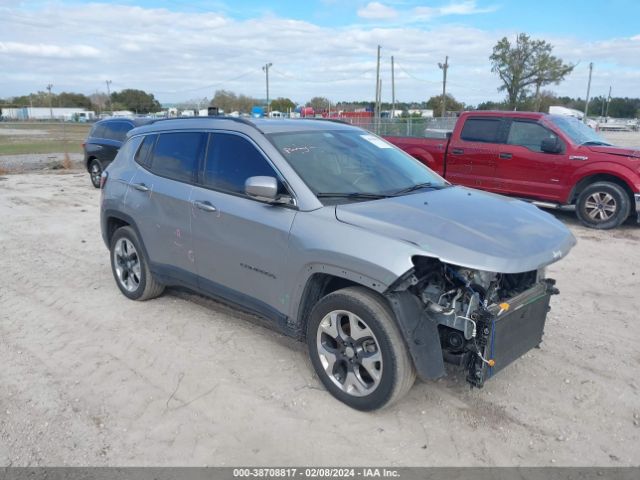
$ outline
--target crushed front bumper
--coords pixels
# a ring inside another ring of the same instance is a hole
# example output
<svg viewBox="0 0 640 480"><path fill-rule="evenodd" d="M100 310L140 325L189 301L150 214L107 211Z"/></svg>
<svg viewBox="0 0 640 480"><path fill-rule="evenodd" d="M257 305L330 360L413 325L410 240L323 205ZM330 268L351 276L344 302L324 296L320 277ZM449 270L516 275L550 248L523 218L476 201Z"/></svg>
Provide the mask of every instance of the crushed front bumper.
<svg viewBox="0 0 640 480"><path fill-rule="evenodd" d="M477 387L482 387L485 381L533 348L541 343L551 295L559 292L554 286L555 280L547 279L538 283L529 289L505 302L489 306L477 319L477 353L468 355L467 360L467 381Z"/></svg>

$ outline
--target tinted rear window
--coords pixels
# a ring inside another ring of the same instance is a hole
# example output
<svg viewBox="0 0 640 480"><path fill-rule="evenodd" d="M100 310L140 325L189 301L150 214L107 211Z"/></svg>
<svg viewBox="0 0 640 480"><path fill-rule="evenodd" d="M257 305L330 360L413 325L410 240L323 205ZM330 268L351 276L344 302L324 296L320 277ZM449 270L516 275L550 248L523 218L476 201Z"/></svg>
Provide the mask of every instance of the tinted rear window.
<svg viewBox="0 0 640 480"><path fill-rule="evenodd" d="M147 135L144 139L137 152L136 151L135 160L136 162L142 165L147 165L149 162L149 154L155 142L157 135Z"/></svg>
<svg viewBox="0 0 640 480"><path fill-rule="evenodd" d="M499 139L499 133L501 124L501 120L497 118L470 118L466 120L461 133L461 139L467 141L476 142L497 143Z"/></svg>
<svg viewBox="0 0 640 480"><path fill-rule="evenodd" d="M156 143L151 164L151 168L153 172L158 174L175 180L192 182L195 178L195 174L206 143L207 134L196 132L177 132L175 133L165 133L160 135Z"/></svg>
<svg viewBox="0 0 640 480"><path fill-rule="evenodd" d="M123 142L126 137L126 133L134 127L127 122L114 122L103 125L105 126L105 135L107 135L102 138L107 138Z"/></svg>

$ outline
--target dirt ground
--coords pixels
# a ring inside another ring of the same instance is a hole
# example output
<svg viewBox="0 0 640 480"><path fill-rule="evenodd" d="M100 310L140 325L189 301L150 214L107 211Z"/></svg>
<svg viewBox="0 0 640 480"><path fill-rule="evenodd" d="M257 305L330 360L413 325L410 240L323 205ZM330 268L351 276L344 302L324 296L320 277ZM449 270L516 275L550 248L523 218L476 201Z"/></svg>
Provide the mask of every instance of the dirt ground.
<svg viewBox="0 0 640 480"><path fill-rule="evenodd" d="M68 173L22 173L0 178L0 465L432 465L437 466L488 465L640 465L640 334L637 324L640 307L640 228L632 222L615 231L594 231L579 226L570 213L559 214L580 241L567 258L548 269L562 293L553 299L542 348L531 352L497 375L481 390L471 390L456 372L437 382L417 383L402 402L377 413L358 413L333 399L314 376L303 345L269 330L255 320L218 303L182 291L170 290L158 299L142 303L128 300L116 288L109 265L109 256L99 234L99 191L91 187L86 172Z"/></svg>

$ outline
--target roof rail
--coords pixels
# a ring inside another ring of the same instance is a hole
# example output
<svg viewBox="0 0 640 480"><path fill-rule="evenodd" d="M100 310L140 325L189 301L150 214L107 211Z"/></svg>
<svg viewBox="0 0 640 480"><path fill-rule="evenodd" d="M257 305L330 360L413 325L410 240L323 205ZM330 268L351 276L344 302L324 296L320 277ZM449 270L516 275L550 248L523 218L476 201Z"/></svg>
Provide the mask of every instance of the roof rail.
<svg viewBox="0 0 640 480"><path fill-rule="evenodd" d="M161 118L156 120L159 121L184 120L193 120L197 119L201 120L205 119L216 120L228 120L233 121L247 125L252 127L259 131L260 133L264 133L255 123L245 118L241 117L234 117L223 115L217 115L215 116L199 116L179 117L175 117Z"/></svg>
<svg viewBox="0 0 640 480"><path fill-rule="evenodd" d="M300 119L305 120L311 120L324 121L336 123L339 123L352 126L352 124L341 119L333 118L324 118L320 117L316 118L312 117L303 117Z"/></svg>

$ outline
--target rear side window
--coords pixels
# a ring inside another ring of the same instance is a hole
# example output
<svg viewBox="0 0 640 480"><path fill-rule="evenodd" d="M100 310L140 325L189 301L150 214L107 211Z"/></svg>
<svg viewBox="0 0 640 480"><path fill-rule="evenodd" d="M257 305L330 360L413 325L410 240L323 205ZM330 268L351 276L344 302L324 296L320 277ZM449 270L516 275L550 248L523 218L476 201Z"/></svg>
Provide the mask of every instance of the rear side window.
<svg viewBox="0 0 640 480"><path fill-rule="evenodd" d="M193 181L206 143L206 134L195 132L178 132L160 134L156 143L153 153L151 164L151 170L156 174L176 180L189 182Z"/></svg>
<svg viewBox="0 0 640 480"><path fill-rule="evenodd" d="M91 134L90 132L90 137L97 138L105 138L105 128L104 124L96 124L92 129Z"/></svg>
<svg viewBox="0 0 640 480"><path fill-rule="evenodd" d="M150 153L156 140L157 135L147 135L144 139L137 152L136 151L135 160L139 165L148 165L150 160Z"/></svg>
<svg viewBox="0 0 640 480"><path fill-rule="evenodd" d="M511 124L506 144L522 146L537 152L542 152L541 145L543 140L552 139L556 139L557 137L554 133L537 123L524 121L514 120Z"/></svg>
<svg viewBox="0 0 640 480"><path fill-rule="evenodd" d="M217 133L212 136L205 164L203 182L205 186L236 193L244 194L245 182L247 178L254 176L269 176L278 178L277 174L261 153L254 145L239 135Z"/></svg>
<svg viewBox="0 0 640 480"><path fill-rule="evenodd" d="M126 139L126 133L134 127L129 122L112 122L104 125L105 130L103 138L107 138L122 142Z"/></svg>
<svg viewBox="0 0 640 480"><path fill-rule="evenodd" d="M461 139L467 141L473 142L498 143L500 129L502 122L499 118L470 118L465 121L461 134Z"/></svg>

